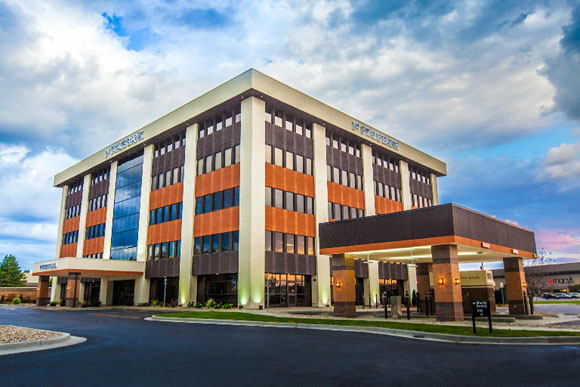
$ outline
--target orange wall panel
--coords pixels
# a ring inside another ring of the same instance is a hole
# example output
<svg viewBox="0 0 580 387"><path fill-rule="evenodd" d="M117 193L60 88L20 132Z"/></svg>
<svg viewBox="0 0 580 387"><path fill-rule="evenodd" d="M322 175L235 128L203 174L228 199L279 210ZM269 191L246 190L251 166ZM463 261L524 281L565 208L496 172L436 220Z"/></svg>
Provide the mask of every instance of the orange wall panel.
<svg viewBox="0 0 580 387"><path fill-rule="evenodd" d="M79 229L80 216L79 216L72 218L63 220L63 224L62 233L65 234Z"/></svg>
<svg viewBox="0 0 580 387"><path fill-rule="evenodd" d="M197 177L195 187L195 197L203 196L212 193L221 191L238 186L240 183L240 163L237 163L228 167L222 168L216 171L206 174Z"/></svg>
<svg viewBox="0 0 580 387"><path fill-rule="evenodd" d="M194 219L194 237L222 233L239 230L239 206L236 206L204 214L196 215Z"/></svg>
<svg viewBox="0 0 580 387"><path fill-rule="evenodd" d="M272 207L265 207L265 229L269 231L273 231L277 232L314 237L316 236L316 227L315 216Z"/></svg>
<svg viewBox="0 0 580 387"><path fill-rule="evenodd" d="M151 192L150 197L150 201L149 208L150 210L166 206L171 204L178 203L183 201L183 181Z"/></svg>
<svg viewBox="0 0 580 387"><path fill-rule="evenodd" d="M60 257L60 258L67 257L76 257L77 245L77 243L70 243L72 244L63 245L61 246Z"/></svg>
<svg viewBox="0 0 580 387"><path fill-rule="evenodd" d="M86 222L86 227L90 227L96 225L101 224L106 222L106 217L107 207L104 207L87 213Z"/></svg>
<svg viewBox="0 0 580 387"><path fill-rule="evenodd" d="M328 194L328 198L329 202L337 203L360 209L365 209L364 200L364 191L358 190L348 187L331 182L327 182Z"/></svg>
<svg viewBox="0 0 580 387"><path fill-rule="evenodd" d="M94 239L85 240L83 247L83 256L102 253L104 249L104 235L103 237L93 238Z"/></svg>
<svg viewBox="0 0 580 387"><path fill-rule="evenodd" d="M375 210L377 214L386 214L390 213L403 211L403 204L399 202L389 199L378 196L375 195Z"/></svg>
<svg viewBox="0 0 580 387"><path fill-rule="evenodd" d="M272 164L266 163L265 176L265 185L271 187L312 197L315 197L314 186L314 177L277 166Z"/></svg>
<svg viewBox="0 0 580 387"><path fill-rule="evenodd" d="M181 218L176 220L149 226L148 233L147 241L147 245L166 242L173 241L181 240L181 230L182 222Z"/></svg>

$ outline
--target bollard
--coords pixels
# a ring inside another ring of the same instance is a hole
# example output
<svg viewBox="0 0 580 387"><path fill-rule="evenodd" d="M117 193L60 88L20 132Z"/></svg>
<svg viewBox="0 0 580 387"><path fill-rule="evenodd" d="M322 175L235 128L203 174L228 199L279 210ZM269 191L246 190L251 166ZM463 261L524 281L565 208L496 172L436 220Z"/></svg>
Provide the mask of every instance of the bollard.
<svg viewBox="0 0 580 387"><path fill-rule="evenodd" d="M407 316L407 320L410 320L410 301L409 297L406 298Z"/></svg>
<svg viewBox="0 0 580 387"><path fill-rule="evenodd" d="M530 305L530 312L532 316L534 313L534 306L533 301L534 303L533 298L534 298L533 295L529 297Z"/></svg>
<svg viewBox="0 0 580 387"><path fill-rule="evenodd" d="M387 300L386 292L384 292L383 295L383 301L384 307L385 319L388 319L388 315Z"/></svg>
<svg viewBox="0 0 580 387"><path fill-rule="evenodd" d="M524 307L525 315L527 315L529 314L528 309L528 307L526 293L527 292L523 291L523 297Z"/></svg>

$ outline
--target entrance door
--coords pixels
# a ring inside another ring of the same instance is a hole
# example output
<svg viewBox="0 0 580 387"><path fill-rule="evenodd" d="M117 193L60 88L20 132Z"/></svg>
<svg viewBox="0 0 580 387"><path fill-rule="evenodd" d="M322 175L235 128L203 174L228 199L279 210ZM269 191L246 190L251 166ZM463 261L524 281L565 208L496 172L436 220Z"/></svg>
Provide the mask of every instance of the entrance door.
<svg viewBox="0 0 580 387"><path fill-rule="evenodd" d="M288 307L296 307L297 301L297 293L296 276L294 275L290 275L289 273L288 278L287 284L288 294L288 299L287 297L288 303Z"/></svg>
<svg viewBox="0 0 580 387"><path fill-rule="evenodd" d="M127 305L129 306L134 305L134 294L135 280L127 280L123 281L113 281L113 305Z"/></svg>
<svg viewBox="0 0 580 387"><path fill-rule="evenodd" d="M86 283L85 282L84 301L92 306L98 305L100 301L99 302L100 292L100 280L94 280Z"/></svg>

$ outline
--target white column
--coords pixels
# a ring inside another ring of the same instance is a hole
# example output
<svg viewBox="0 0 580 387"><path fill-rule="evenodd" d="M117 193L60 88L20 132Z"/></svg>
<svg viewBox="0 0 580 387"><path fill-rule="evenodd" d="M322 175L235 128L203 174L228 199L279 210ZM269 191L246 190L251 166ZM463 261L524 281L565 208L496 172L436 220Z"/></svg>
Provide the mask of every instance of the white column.
<svg viewBox="0 0 580 387"><path fill-rule="evenodd" d="M403 210L410 210L412 206L411 194L410 189L410 179L408 163L402 159L399 165L399 169L401 177L401 194L402 198Z"/></svg>
<svg viewBox="0 0 580 387"><path fill-rule="evenodd" d="M238 301L241 306L252 308L256 308L264 303L265 242L265 154L264 150L265 142L265 102L255 97L249 97L241 102L241 119L240 190L239 261L238 282Z"/></svg>
<svg viewBox="0 0 580 387"><path fill-rule="evenodd" d="M109 296L109 282L107 277L103 277L101 278L100 289L100 294L99 299L101 303L101 305L108 305L111 303L108 296Z"/></svg>
<svg viewBox="0 0 580 387"><path fill-rule="evenodd" d="M58 230L56 243L56 259L60 258L60 254L62 245L62 238L63 224L65 216L66 199L68 191L69 185L62 186L61 200L59 216Z"/></svg>
<svg viewBox="0 0 580 387"><path fill-rule="evenodd" d="M315 188L314 209L315 213L316 235L315 251L316 257L316 266L317 274L312 277L312 305L316 307L323 307L330 304L331 300L330 294L330 257L326 255L319 255L319 242L320 244L318 224L328 222L328 199L326 149L326 134L325 127L315 123L312 125L313 137L313 153L314 157L313 164L313 171Z"/></svg>
<svg viewBox="0 0 580 387"><path fill-rule="evenodd" d="M437 177L435 174L431 174L430 177L432 188L432 197L433 195L432 203L435 207L435 205L439 205L438 184Z"/></svg>
<svg viewBox="0 0 580 387"><path fill-rule="evenodd" d="M414 290L417 293L418 286L417 288L417 283L416 264L407 264L408 274L408 279L404 284L404 288L405 292L408 292L409 297L412 298L412 294Z"/></svg>
<svg viewBox="0 0 580 387"><path fill-rule="evenodd" d="M380 304L380 298L379 294L380 290L379 283L379 265L378 261L370 261L368 265L369 267L369 288L371 299L371 305L376 307L379 302Z"/></svg>
<svg viewBox="0 0 580 387"><path fill-rule="evenodd" d="M91 173L84 176L82 195L81 207L79 225L79 231L77 247L76 257L82 257L83 253L85 237L86 229L86 219L88 211L89 198L89 194L91 181Z"/></svg>
<svg viewBox="0 0 580 387"><path fill-rule="evenodd" d="M183 212L181 234L181 239L179 293L179 301L180 305L185 306L191 301L196 301L197 286L197 277L192 276L193 250L193 228L195 208L195 191L196 169L196 151L197 147L198 123L188 127L186 133L186 140L184 170L183 201Z"/></svg>
<svg viewBox="0 0 580 387"><path fill-rule="evenodd" d="M150 284L150 280L143 275L135 279L135 285L134 304L137 305L149 302Z"/></svg>
<svg viewBox="0 0 580 387"><path fill-rule="evenodd" d="M376 215L375 205L374 190L372 156L372 148L366 144L362 144L361 149L363 172L363 187L365 202L365 216L369 216Z"/></svg>
<svg viewBox="0 0 580 387"><path fill-rule="evenodd" d="M109 177L109 185L107 199L106 220L105 227L104 244L103 259L110 259L112 236L113 218L115 197L116 181L117 170L118 162L114 161L110 166ZM102 303L105 304L106 300L104 302L101 300Z"/></svg>
<svg viewBox="0 0 580 387"><path fill-rule="evenodd" d="M55 301L59 301L57 299L57 295L60 295L60 289L58 289L59 291L57 292L58 284L58 277L55 276L51 278L52 285L51 283L51 293L50 300L51 302Z"/></svg>
<svg viewBox="0 0 580 387"><path fill-rule="evenodd" d="M84 303L84 295L85 291L86 283L82 282L79 283L79 288L78 299L79 301L83 301ZM79 280L80 282L80 279ZM80 305L80 302L79 303Z"/></svg>

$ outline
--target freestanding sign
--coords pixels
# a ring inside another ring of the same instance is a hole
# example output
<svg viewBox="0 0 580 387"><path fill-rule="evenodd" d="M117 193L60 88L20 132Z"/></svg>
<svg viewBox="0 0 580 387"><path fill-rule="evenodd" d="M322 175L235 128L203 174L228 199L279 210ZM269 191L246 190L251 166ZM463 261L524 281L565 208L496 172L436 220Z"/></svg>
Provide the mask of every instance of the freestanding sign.
<svg viewBox="0 0 580 387"><path fill-rule="evenodd" d="M476 317L488 317L489 330L490 334L492 332L491 309L489 301L472 301L472 319L473 331L476 335Z"/></svg>

